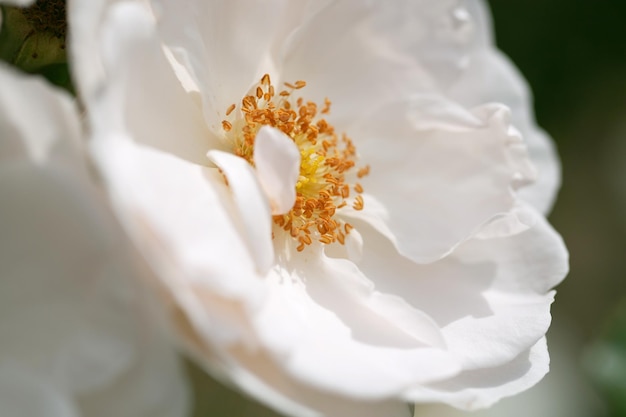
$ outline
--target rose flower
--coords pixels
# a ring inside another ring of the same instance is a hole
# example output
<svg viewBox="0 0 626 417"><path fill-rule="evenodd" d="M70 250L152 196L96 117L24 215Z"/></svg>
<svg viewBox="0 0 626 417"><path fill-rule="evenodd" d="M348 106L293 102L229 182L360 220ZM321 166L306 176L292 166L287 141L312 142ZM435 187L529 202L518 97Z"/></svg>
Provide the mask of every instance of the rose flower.
<svg viewBox="0 0 626 417"><path fill-rule="evenodd" d="M479 1L238 1L154 0L148 5L131 2L74 2L70 12L76 80L87 111L91 132L90 151L122 225L151 266L187 352L209 371L284 412L295 415L358 416L407 415L410 402L443 402L465 409L485 407L534 385L547 372L549 359L545 341L554 287L567 273L567 252L560 238L542 216L551 205L558 182L558 164L548 138L533 124L527 90L514 69L492 46L485 6Z"/></svg>

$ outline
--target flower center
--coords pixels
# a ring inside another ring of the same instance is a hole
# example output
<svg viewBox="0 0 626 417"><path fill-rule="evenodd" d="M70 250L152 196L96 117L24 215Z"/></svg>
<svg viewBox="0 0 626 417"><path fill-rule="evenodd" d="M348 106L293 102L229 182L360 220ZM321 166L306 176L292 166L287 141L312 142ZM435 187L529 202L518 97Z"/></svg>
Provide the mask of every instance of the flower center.
<svg viewBox="0 0 626 417"><path fill-rule="evenodd" d="M357 152L351 139L345 134L337 135L333 127L322 116L330 113L331 101L326 99L320 111L316 103L293 97L296 91L306 87L306 82L284 83L285 89L277 94L268 74L261 78L255 89L255 94L246 96L242 99L239 117L235 118L232 114L237 106L233 103L225 113L232 120L222 120L222 127L234 146L234 153L254 165L253 154L255 137L260 128L266 124L280 130L292 139L299 149L301 157L299 176L296 186L296 200L291 210L286 214L273 216L273 222L299 242L297 250L301 251L315 239L324 244L338 242L343 245L353 226L335 217L336 211L350 204L356 210L362 210L364 203L362 195L363 187L356 181L369 173L369 166L356 169ZM352 189L356 196L350 198Z"/></svg>

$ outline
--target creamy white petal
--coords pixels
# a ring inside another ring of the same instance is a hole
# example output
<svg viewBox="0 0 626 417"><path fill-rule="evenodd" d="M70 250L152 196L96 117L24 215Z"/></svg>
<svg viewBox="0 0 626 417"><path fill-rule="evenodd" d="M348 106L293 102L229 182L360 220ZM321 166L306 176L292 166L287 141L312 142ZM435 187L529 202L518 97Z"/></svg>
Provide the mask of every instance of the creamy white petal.
<svg viewBox="0 0 626 417"><path fill-rule="evenodd" d="M260 274L265 274L274 263L274 254L272 242L271 221L271 213L269 201L263 193L257 177L253 169L246 160L232 154L220 151L210 151L206 156L219 167L228 182L228 187L243 224L243 232L250 250L255 260L257 268Z"/></svg>
<svg viewBox="0 0 626 417"><path fill-rule="evenodd" d="M494 105L478 108L471 112L435 96L418 96L411 99L387 104L355 125L351 134L358 139L361 160L371 165L370 175L362 179L363 186L384 208L383 218L394 242L401 253L418 262L430 262L448 254L458 244L478 232L482 226L497 216L507 213L514 206L514 190L531 178L534 173L525 156L521 139L509 126L507 109Z"/></svg>
<svg viewBox="0 0 626 417"><path fill-rule="evenodd" d="M533 227L515 236L484 240L470 240L458 248L453 255L428 265L417 265L398 255L390 243L363 228L364 238L364 256L358 267L374 282L377 290L392 294L401 294L408 303L429 315L440 325L449 351L458 356L465 369L496 366L509 361L544 335L550 323L549 307L553 299L551 289L567 274L567 253L560 238L540 216L536 214L537 220Z"/></svg>
<svg viewBox="0 0 626 417"><path fill-rule="evenodd" d="M17 73L15 70L0 62L0 84L2 88L0 96L0 125L3 134L0 140L0 164L18 159L26 159L40 165L53 161L80 169L82 162L79 157L80 153L79 133L80 127L75 104L66 93L51 87L42 78L29 78Z"/></svg>
<svg viewBox="0 0 626 417"><path fill-rule="evenodd" d="M139 416L162 417L189 417L191 406L189 386L186 380L186 375L181 368L177 358L172 353L170 336L160 329L143 323L135 332L140 335L136 339L137 347L140 351L132 365L109 385L98 391L81 396L80 405L85 417L135 417ZM143 294L137 304L145 318L165 320L158 306L150 306L144 301L147 297Z"/></svg>
<svg viewBox="0 0 626 417"><path fill-rule="evenodd" d="M484 265L494 262L500 264L493 273L494 280L489 289L483 292L493 313L491 317L466 317L451 323L442 329L451 349L464 352L467 368L497 365L501 359L514 356L531 340L545 334L550 324L551 318L549 310L554 294L550 289L559 283L568 273L568 255L561 238L540 215L536 215L538 223L529 230L513 237L503 239L479 240L470 242L459 250L458 257L463 264ZM498 337L492 337L497 331Z"/></svg>
<svg viewBox="0 0 626 417"><path fill-rule="evenodd" d="M109 82L102 84L86 101L89 106L93 132L92 155L106 182L121 221L164 285L170 288L193 322L205 334L213 334L217 340L225 342L241 336L242 326L228 311L212 303L215 293L229 297L233 309L252 308L262 297L263 291L255 280L255 263L244 241L239 237L243 228L240 219L231 216L234 205L220 175L214 169L201 166L209 163L205 153L214 144L195 105L174 76L155 36L153 19L146 9L137 3L122 2L108 7L98 36L102 62L109 74ZM145 61L155 65L152 79L143 70ZM215 278L228 270L236 279L222 280ZM216 235L229 237L221 241L215 239ZM166 85L158 86L162 78ZM172 114L171 118L162 116Z"/></svg>
<svg viewBox="0 0 626 417"><path fill-rule="evenodd" d="M102 208L104 202L73 172L68 173L58 168L36 168L19 161L9 166L5 164L0 171L0 192L4 197L0 206L2 235L12 237L1 242L0 268L3 278L0 294L0 355L6 360L17 362L68 396L95 396L120 382L137 360L143 360L137 346L137 336L151 333L152 320L144 316L145 322L138 322L139 302L129 305L129 300L136 295L132 287L136 272L127 254L131 250L119 238L115 223ZM148 366L153 379L175 381L177 391L169 390L172 401L176 395L179 406L184 408L186 401L175 358L168 343L162 338L153 338L154 345L143 348L160 353ZM135 389L142 391L141 395L128 395L126 405L133 404L137 413L146 411L150 406L149 396L159 395L153 381L135 380ZM170 416L182 416L180 408Z"/></svg>
<svg viewBox="0 0 626 417"><path fill-rule="evenodd" d="M101 52L100 33L102 17L107 7L111 5L114 0L99 0L83 1L71 0L66 3L66 9L68 26L72 28L73 35L68 37L67 41L72 67L72 80L80 94L86 97L96 94L103 84L107 75L102 60Z"/></svg>
<svg viewBox="0 0 626 417"><path fill-rule="evenodd" d="M513 125L519 128L529 148L533 162L538 165L540 174L537 184L522 190L522 195L545 213L552 205L556 188L560 182L560 170L552 142L537 126L532 115L531 101L527 86L515 68L493 47L490 32L491 27L482 2L474 1L463 3L453 0L439 2L425 1L402 1L389 8L384 1L355 5L348 2L335 2L305 20L286 43L282 76L286 79L305 78L316 90L312 97L319 101L328 95L334 102L330 119L343 128L349 127L348 119L352 119L382 102L412 93L439 91L466 106L473 107L489 102L500 102L513 109ZM345 32L347 22L359 30ZM320 33L321 25L326 29Z"/></svg>
<svg viewBox="0 0 626 417"><path fill-rule="evenodd" d="M272 66L270 52L277 35L283 32L282 26L292 23L292 8L300 8L299 1L288 7L290 2L282 0L272 0L260 2L251 2L243 0L222 0L209 2L198 0L182 2L175 0L155 0L153 2L156 15L168 17L159 21L159 29L164 41L179 61L185 66L200 89L202 97L205 117L209 127L216 132L221 132L221 120L225 118L225 113L230 104L239 102L251 86Z"/></svg>
<svg viewBox="0 0 626 417"><path fill-rule="evenodd" d="M128 132L137 142L154 147L196 163L208 165L205 155L207 151L220 145L220 140L209 132L205 124L200 110L175 76L156 36L153 19L145 8L136 3L122 2L109 7L98 26L99 31L94 35L100 42L102 51L100 56L107 78L92 91L83 92L84 98L93 109L88 115L94 132L121 131Z"/></svg>
<svg viewBox="0 0 626 417"><path fill-rule="evenodd" d="M525 392L500 402L492 407L472 414L477 417L496 417L500 416L515 417L537 416L554 417L558 416L569 417L584 417L606 415L606 406L591 385L590 381L580 371L581 359L580 354L581 340L574 335L578 333L566 323L556 322L551 330L548 339L550 354L550 373L536 385ZM467 417L467 412L444 405L418 405L419 411L416 415L420 417Z"/></svg>
<svg viewBox="0 0 626 417"><path fill-rule="evenodd" d="M1 168L0 192L6 198L0 206L2 217L0 228L11 240L2 242L0 261L3 279L0 295L0 355L20 364L47 381L56 389L70 396L85 398L98 397L109 390L116 388L132 375L134 391L126 390L126 400L116 408L133 407L134 412L118 416L133 416L149 411L154 405L153 397L163 398L162 381L169 381L175 387L168 387L168 400L174 407L168 416L182 416L187 404L186 388L180 377L177 360L166 338L155 332L155 317L146 315L141 306L152 294L138 294L134 281L139 275L129 254L133 252L120 238L120 232L113 220L103 208L104 203L75 172L67 173L60 169L30 167L22 162ZM88 415L107 415L111 407L105 403ZM150 362L137 370L136 363ZM158 356L142 356L144 350Z"/></svg>
<svg viewBox="0 0 626 417"><path fill-rule="evenodd" d="M261 398L273 408L282 413L302 417L378 417L382 416L397 417L410 417L410 410L408 404L398 400L372 401L361 399L354 399L324 390L317 390L309 385L300 383L294 380L281 369L270 362L268 358L251 355L241 363L245 366L237 369L230 368L229 373L238 386L255 396ZM262 379L255 375L249 372L258 372Z"/></svg>
<svg viewBox="0 0 626 417"><path fill-rule="evenodd" d="M522 353L510 362L497 367L464 372L455 378L445 382L431 385L423 388L417 388L406 393L405 398L420 402L428 402L437 401L444 402L461 409L472 410L489 407L501 399L517 394L533 386L543 378L549 369L549 358L545 336L528 350Z"/></svg>
<svg viewBox="0 0 626 417"><path fill-rule="evenodd" d="M237 217L231 216L236 207L220 174L213 168L206 168L150 148L134 144L126 138L110 136L98 139L93 143L93 155L106 179L112 197L122 222L163 283L170 287L193 321L207 335L226 341L240 336L241 327L223 308L210 302L214 292L252 309L263 297L263 289L256 275L256 264L241 231L242 225Z"/></svg>
<svg viewBox="0 0 626 417"><path fill-rule="evenodd" d="M253 158L257 177L271 204L272 210L272 215L284 214L293 207L296 196L296 184L299 178L300 164L300 153L293 140L277 129L265 125L258 132L255 139Z"/></svg>
<svg viewBox="0 0 626 417"><path fill-rule="evenodd" d="M115 257L118 253L113 248L114 238L106 229L108 220L98 208L93 192L81 181L73 178L74 172L64 172L60 169L37 169L22 162L1 167L0 192L3 197L0 207L3 234L0 264L3 278L3 287L1 292L0 351L50 378L57 385L67 390L91 390L119 374L132 360L135 353L132 341L132 327L125 323L125 315L116 313L111 307L120 303L117 292L124 293L128 288L116 288L115 282L106 283L107 275L119 272Z"/></svg>
<svg viewBox="0 0 626 417"><path fill-rule="evenodd" d="M398 399L449 401L462 406L482 405L534 383L544 370L545 350L528 360L528 350L542 337L549 323L550 288L565 274L566 254L558 237L543 222L526 218L516 198L517 189L535 179L526 151L503 106L478 106L446 96L465 71L473 50L488 37L480 29L480 10L453 0L398 1L392 8L387 1L264 2L156 0L153 9L166 46L199 89L207 128L185 127L184 136L195 137L222 172L192 164L199 148L175 145L159 116L167 113L166 105L153 106L151 93L126 97L136 83L144 89L155 83L139 78L141 61L163 66L162 50L155 45L153 19L138 6L115 5L104 24L104 60L117 85L87 105L109 114L93 123L97 132L94 154L128 231L172 292L177 305L176 318L191 350L210 368L278 408L296 415L404 415L408 409ZM230 104L239 102L265 71L275 81L307 80L304 98L322 102L327 95L334 103L329 121L353 138L364 164L371 165L371 174L363 180L365 210L341 209L337 213L355 220L354 244L327 253L361 262L362 271L349 260L324 257L315 243L299 254L277 234L272 246L271 214L288 210L293 201L294 151L260 139L254 156L256 171L243 159L220 151L221 123ZM191 99L192 117L174 116L171 132L200 119ZM148 109L137 117L136 127L127 108ZM151 118L157 118L155 134L148 125ZM154 78L171 77L170 67ZM279 149L293 155L282 158ZM139 146L125 138L154 147ZM174 103L178 93L170 88ZM150 142L150 135L164 138Z"/></svg>
<svg viewBox="0 0 626 417"><path fill-rule="evenodd" d="M480 22L471 4L454 0L433 1L429 0L399 0L391 8L386 1L355 2L347 1L328 2L315 13L310 13L287 39L278 60L278 69L286 80L302 77L317 88L312 97L319 101L326 95L333 100L333 109L330 119L343 129L350 125L350 120L387 101L405 97L409 94L442 91L464 71L472 49L481 39Z"/></svg>
<svg viewBox="0 0 626 417"><path fill-rule="evenodd" d="M266 405L284 414L302 417L378 417L382 416L403 417L410 416L409 407L405 402L394 400L372 401L368 399L355 399L324 389L320 390L310 384L301 382L289 375L282 366L265 352L238 347L232 347L228 352L228 358L207 349L206 345L202 343L196 335L187 333L185 339L188 349L196 360L210 370L212 374L227 385L234 384L245 392L263 400Z"/></svg>
<svg viewBox="0 0 626 417"><path fill-rule="evenodd" d="M560 164L558 160L554 144L545 132L537 126L532 113L532 98L528 86L518 71L505 56L492 48L485 49L474 52L469 65L463 75L451 88L450 95L464 104L470 106L480 103L491 101L497 101L505 104L511 108L512 118L511 122L519 129L524 140L527 144L532 162L537 166L538 176L534 184L525 187L520 190L520 197L532 204L544 214L550 211L556 197L556 193L560 183Z"/></svg>
<svg viewBox="0 0 626 417"><path fill-rule="evenodd" d="M356 119L387 101L404 96L410 91L431 91L433 87L430 76L413 57L399 52L393 40L381 35L379 13L388 10L396 10L398 6L388 7L382 2L333 1L306 16L294 32L285 39L277 59L278 72L284 81L307 80L308 86L302 93L309 99L322 104L327 96L333 103L329 120L341 131L345 131L359 143L359 138L353 135L349 128Z"/></svg>
<svg viewBox="0 0 626 417"><path fill-rule="evenodd" d="M18 150L2 161L0 168L0 228L0 273L2 277L0 334L0 351L35 371L48 375L53 382L66 389L92 389L113 376L128 364L134 352L123 316L109 310L111 303L117 303L115 284L103 285L109 274L119 274L118 253L113 245L119 237L110 228L114 221L101 206L103 202L88 182L87 173L78 157L78 118L67 96L46 86L39 80L2 70L0 80L8 87L0 90L0 103L7 104L14 99L32 111L33 118L46 123L48 141L45 148L38 148L36 142L37 128L26 128L27 119L18 113L6 124L0 124L0 148ZM94 297L94 291L102 291L102 297ZM94 322L100 323L101 329L94 330ZM23 93L16 95L16 88Z"/></svg>
<svg viewBox="0 0 626 417"><path fill-rule="evenodd" d="M510 237L501 239L479 239L469 242L457 252L458 258L465 262L479 263L484 262L502 262L508 264L512 274L506 274L498 275L498 285L500 289L514 295L542 294L546 293L561 282L569 270L569 255L562 238L553 228L543 216L532 207L527 206L523 208L525 217L529 219L532 226L528 230Z"/></svg>
<svg viewBox="0 0 626 417"><path fill-rule="evenodd" d="M445 0L399 0L391 7L383 0L373 1L376 12L377 36L385 39L390 46L400 53L411 57L422 66L431 78L432 82L440 88L448 82L455 79L466 68L469 49L475 44L480 33L480 29L470 6L473 1Z"/></svg>
<svg viewBox="0 0 626 417"><path fill-rule="evenodd" d="M31 153L31 141L36 141L36 129L24 127L25 118L18 115L5 124L0 124L0 148L17 150L3 159L0 168L0 228L2 232L0 239L0 355L3 365L0 371L0 396L10 396L11 400L1 401L6 412L12 403L24 415L68 416L87 415L78 399L104 392L126 375L140 356L138 339L150 334L160 353L149 365L153 379L179 381L177 357L162 335L155 337L159 321L145 315L141 306L152 294L143 292L138 298L137 286L140 275L135 259L116 222L106 208L106 203L92 184L80 157L77 114L66 95L47 86L39 80L1 69L0 81L11 87L0 89L0 103L12 102L15 86L22 94L14 99L32 112L32 118L46 123L47 146ZM136 379L136 389L142 391L142 396L132 396L136 416L150 409L146 397L157 395L153 385ZM184 383L177 386L180 408L169 417L180 417L186 402ZM28 404L20 403L28 397Z"/></svg>
<svg viewBox="0 0 626 417"><path fill-rule="evenodd" d="M518 201L510 211L504 214L497 216L482 228L474 237L477 239L488 239L511 236L524 232L535 225L538 219L533 210L530 210L526 203Z"/></svg>
<svg viewBox="0 0 626 417"><path fill-rule="evenodd" d="M414 383L444 378L459 371L454 359L438 348L442 342L437 329L428 317L410 307L399 298L377 293L350 262L312 255L296 258L290 263L274 269L268 279L270 294L265 305L254 318L254 324L264 345L275 359L292 377L324 390L329 390L364 399L383 399Z"/></svg>
<svg viewBox="0 0 626 417"><path fill-rule="evenodd" d="M561 180L561 172L560 165L554 144L548 135L538 127L533 114L533 101L529 86L519 71L508 58L495 48L492 33L492 25L485 1L469 1L467 6L475 23L476 40L469 52L466 67L460 76L445 90L450 96L467 106L472 106L486 102L500 102L511 108L513 125L519 129L528 147L532 162L536 165L539 174L535 183L520 190L520 197L531 203L541 212L545 214L549 212L554 202Z"/></svg>

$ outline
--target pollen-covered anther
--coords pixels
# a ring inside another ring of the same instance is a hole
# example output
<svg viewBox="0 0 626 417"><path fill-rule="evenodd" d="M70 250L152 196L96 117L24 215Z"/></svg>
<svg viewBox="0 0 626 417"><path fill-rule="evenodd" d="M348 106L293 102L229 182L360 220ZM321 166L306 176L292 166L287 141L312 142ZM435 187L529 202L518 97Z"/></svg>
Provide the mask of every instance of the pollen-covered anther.
<svg viewBox="0 0 626 417"><path fill-rule="evenodd" d="M353 204L353 208L356 210L361 210L364 208L364 204L363 197L360 195L357 195Z"/></svg>
<svg viewBox="0 0 626 417"><path fill-rule="evenodd" d="M333 126L320 116L330 113L331 101L326 97L322 106L301 97L294 98L294 92L307 86L305 81L299 80L293 83L283 83L286 88L277 94L269 75L265 74L251 92L241 100L239 112L235 112L236 104L229 106L225 113L229 120L222 120L222 126L226 136L234 145L234 153L254 165L253 154L255 137L261 126L268 125L280 130L292 139L300 151L301 158L300 171L296 187L296 197L294 205L288 214L273 216L274 223L297 241L297 250L301 251L316 241L326 244L338 242L342 245L353 226L335 218L336 211L350 204L356 211L364 208L363 186L355 180L369 174L369 165L356 169L357 152L352 140L345 134L337 135ZM351 188L357 195L351 199Z"/></svg>

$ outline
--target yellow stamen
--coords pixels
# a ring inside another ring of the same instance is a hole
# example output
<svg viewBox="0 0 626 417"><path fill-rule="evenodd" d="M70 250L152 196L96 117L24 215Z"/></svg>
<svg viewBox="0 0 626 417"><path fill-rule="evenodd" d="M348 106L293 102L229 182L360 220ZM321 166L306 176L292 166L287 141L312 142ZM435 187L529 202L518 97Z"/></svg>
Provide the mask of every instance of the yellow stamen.
<svg viewBox="0 0 626 417"><path fill-rule="evenodd" d="M320 111L316 103L304 100L301 96L294 100L292 94L306 86L306 81L299 80L294 83L284 82L288 90L283 90L276 96L269 74L265 74L253 90L253 94L245 96L241 101L239 118L222 121L222 127L233 144L235 154L245 159L254 166L253 155L255 137L260 128L266 124L280 130L292 139L300 151L301 160L299 177L296 186L296 197L294 205L288 213L272 217L274 223L298 241L297 251L301 251L315 240L325 244L336 242L343 244L352 227L349 223L334 218L336 211L350 203L355 210L362 210L364 205L362 184L347 180L356 177L361 178L369 174L369 166L356 169L357 151L350 138L344 134L337 136L332 125L319 116L330 113L331 102L327 97ZM233 103L226 111L226 116L230 116L236 107ZM350 200L350 187L358 194Z"/></svg>

